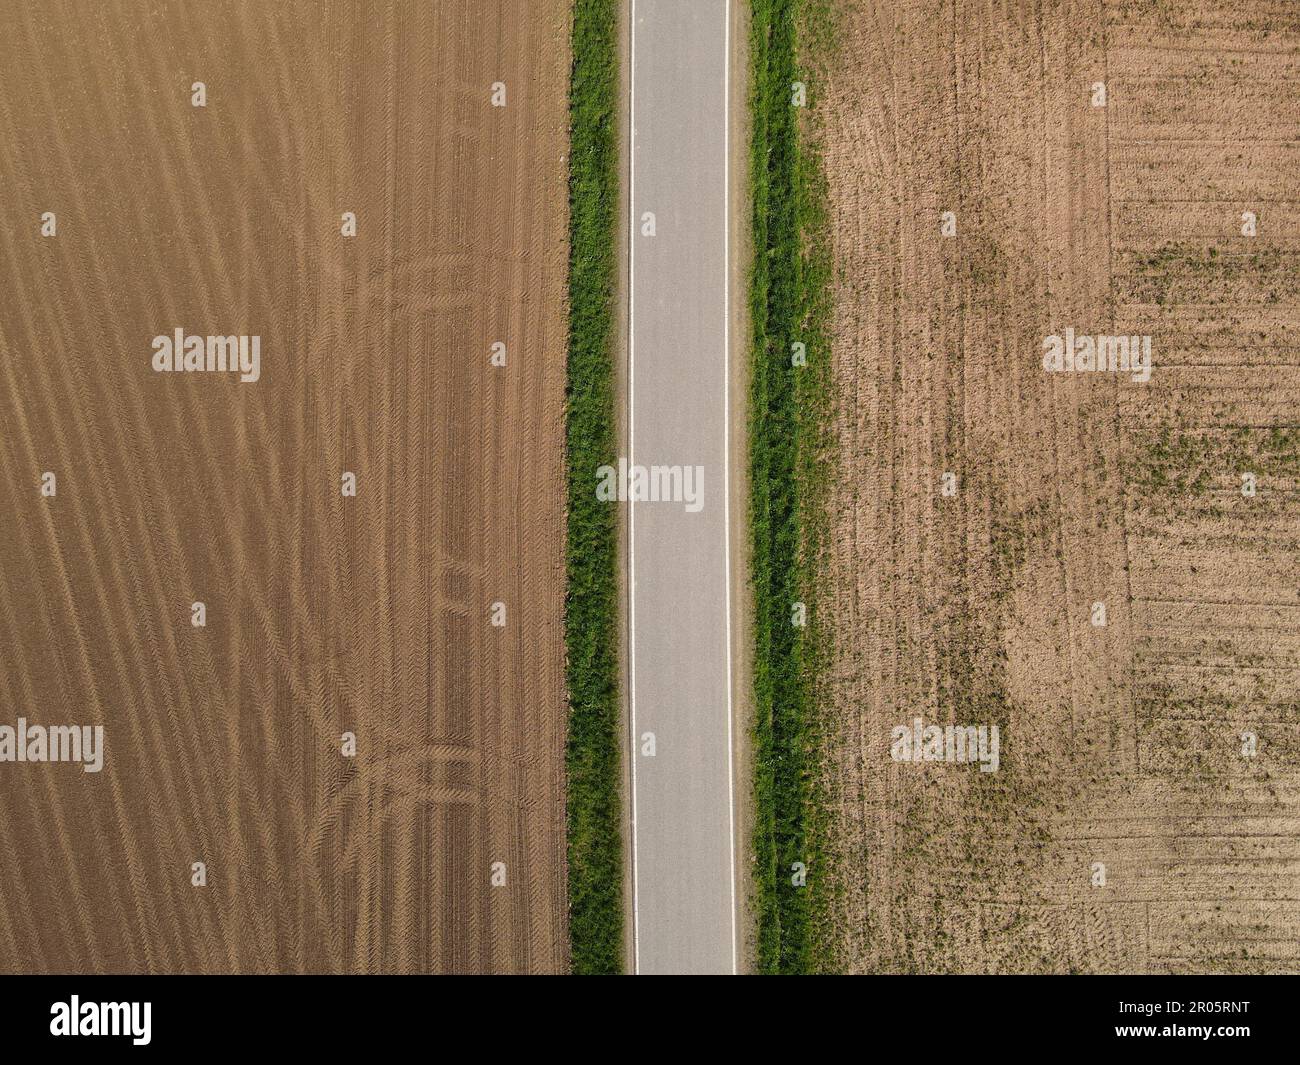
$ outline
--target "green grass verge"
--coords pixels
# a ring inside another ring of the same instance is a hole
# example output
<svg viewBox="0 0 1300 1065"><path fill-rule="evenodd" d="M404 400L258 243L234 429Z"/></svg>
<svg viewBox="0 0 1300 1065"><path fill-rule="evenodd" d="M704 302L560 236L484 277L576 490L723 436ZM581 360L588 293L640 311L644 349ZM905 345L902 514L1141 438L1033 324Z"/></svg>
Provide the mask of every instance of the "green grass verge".
<svg viewBox="0 0 1300 1065"><path fill-rule="evenodd" d="M573 61L570 91L570 320L566 407L568 511L565 626L567 683L570 711L566 758L568 789L567 834L569 910L572 970L580 974L618 973L623 969L623 870L620 804L620 732L619 714L617 508L595 498L595 471L599 465L616 462L613 343L615 336L616 219L618 203L618 0L576 0L573 30Z"/></svg>
<svg viewBox="0 0 1300 1065"><path fill-rule="evenodd" d="M830 258L826 238L825 195L818 154L810 147L808 111L793 104L794 82L809 82L799 65L799 35L820 5L806 0L756 0L752 3L750 104L752 128L750 171L754 257L749 292L753 337L749 410L751 575L755 616L755 722L754 731L756 968L763 973L803 973L819 967L814 936L823 866L813 791L816 749L814 693L826 642L813 601L825 523L821 495L828 468ZM807 627L793 624L794 603L806 604ZM806 887L793 884L795 862L807 867ZM807 365L792 364L794 343L805 345Z"/></svg>

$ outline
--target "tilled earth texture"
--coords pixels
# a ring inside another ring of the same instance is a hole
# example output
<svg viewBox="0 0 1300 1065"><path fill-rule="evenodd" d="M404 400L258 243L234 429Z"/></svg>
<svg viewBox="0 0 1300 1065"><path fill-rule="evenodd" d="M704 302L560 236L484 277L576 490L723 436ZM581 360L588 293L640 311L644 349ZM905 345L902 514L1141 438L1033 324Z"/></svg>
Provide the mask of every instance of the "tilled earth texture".
<svg viewBox="0 0 1300 1065"><path fill-rule="evenodd" d="M566 969L563 800L563 429L569 4L561 0L78 2L0 3L0 721L25 759L0 762L0 969L17 972L550 971ZM34 736L62 725L102 732L102 765L35 758Z"/></svg>
<svg viewBox="0 0 1300 1065"><path fill-rule="evenodd" d="M833 354L838 462L824 603L835 648L823 691L818 799L829 815L825 903L818 928L826 964L853 970L943 972L1272 972L1300 970L1300 164L1300 8L1288 0L1074 0L1037 4L853 0L834 4L839 50L823 67L812 115L825 152L836 281ZM1088 368L1087 349L1117 351L1109 337L1132 337L1138 369ZM975 759L945 727L971 726ZM1077 360L1054 365L1053 346L1068 342Z"/></svg>

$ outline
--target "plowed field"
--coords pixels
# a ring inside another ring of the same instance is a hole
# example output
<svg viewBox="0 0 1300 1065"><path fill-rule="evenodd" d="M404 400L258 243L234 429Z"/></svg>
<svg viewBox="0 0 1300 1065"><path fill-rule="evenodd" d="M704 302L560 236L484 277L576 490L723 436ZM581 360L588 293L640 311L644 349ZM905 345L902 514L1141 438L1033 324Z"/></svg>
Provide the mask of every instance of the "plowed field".
<svg viewBox="0 0 1300 1065"><path fill-rule="evenodd" d="M1038 4L853 0L838 4L840 51L825 70L815 113L825 152L837 282L834 327L838 456L830 569L823 599L835 649L820 708L825 736L818 800L831 812L829 902L819 927L825 957L848 970L998 972L1294 971L1300 968L1300 176L1300 10L1286 0L1075 0ZM1046 373L1043 338L1065 333L1151 337L1151 380L1110 372ZM999 726L1001 767L893 759L891 730L920 717L926 725Z"/></svg>
<svg viewBox="0 0 1300 1065"><path fill-rule="evenodd" d="M279 3L44 2L0 4L0 722L103 726L104 768L0 761L0 969L7 971L554 971L567 967L564 882L563 489L568 11L566 0ZM153 337L186 334L260 336L260 376L153 370Z"/></svg>

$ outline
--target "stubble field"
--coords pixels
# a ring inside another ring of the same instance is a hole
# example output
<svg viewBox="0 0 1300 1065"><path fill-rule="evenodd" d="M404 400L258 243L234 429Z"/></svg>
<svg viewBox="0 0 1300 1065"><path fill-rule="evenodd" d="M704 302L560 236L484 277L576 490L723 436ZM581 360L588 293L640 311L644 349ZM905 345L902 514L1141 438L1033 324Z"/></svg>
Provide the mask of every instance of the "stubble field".
<svg viewBox="0 0 1300 1065"><path fill-rule="evenodd" d="M1300 11L1284 0L1077 0L1039 5L854 0L837 4L840 50L823 71L813 116L824 151L836 276L833 354L838 468L832 492L829 569L820 600L834 649L820 688L820 776L814 799L829 813L829 864L816 927L822 963L854 971L1065 972L1295 971L1300 968L1300 303ZM1079 334L1151 336L1153 375L1044 372L1043 338L1070 328ZM928 724L1000 727L1001 767L893 760L890 731L919 717ZM954 212L956 235L942 236L941 214Z"/></svg>
<svg viewBox="0 0 1300 1065"><path fill-rule="evenodd" d="M566 0L200 4L54 1L0 5L0 585L0 723L103 725L104 769L86 774L78 764L0 763L0 969L7 971L557 971L567 967L564 866L563 487L568 9ZM233 374L154 372L150 339L179 327L191 334L260 335L260 380L244 384ZM496 341L507 345L504 367L489 361ZM495 82L505 83L505 107L491 106Z"/></svg>

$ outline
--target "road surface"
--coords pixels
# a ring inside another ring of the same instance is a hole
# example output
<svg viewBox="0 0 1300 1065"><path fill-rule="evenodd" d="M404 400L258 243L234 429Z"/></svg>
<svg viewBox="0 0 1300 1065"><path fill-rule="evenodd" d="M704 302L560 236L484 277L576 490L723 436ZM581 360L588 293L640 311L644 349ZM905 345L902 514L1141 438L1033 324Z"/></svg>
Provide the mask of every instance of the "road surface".
<svg viewBox="0 0 1300 1065"><path fill-rule="evenodd" d="M738 965L733 793L728 449L729 445L728 141L730 0L631 0L629 247L629 467L701 467L703 475L698 511L687 501L629 501L629 711L632 777L633 932L637 973L733 973Z"/></svg>

